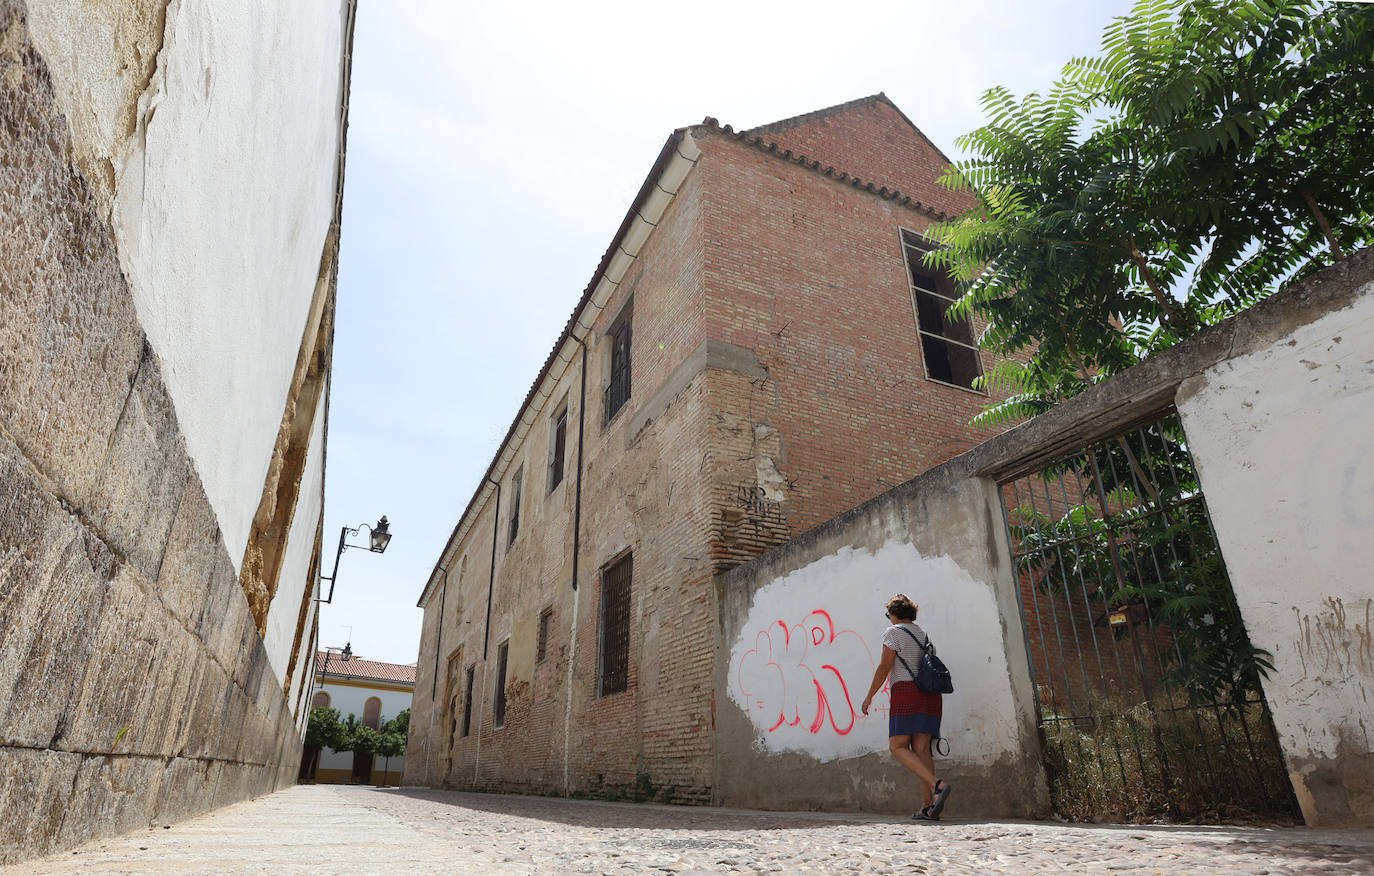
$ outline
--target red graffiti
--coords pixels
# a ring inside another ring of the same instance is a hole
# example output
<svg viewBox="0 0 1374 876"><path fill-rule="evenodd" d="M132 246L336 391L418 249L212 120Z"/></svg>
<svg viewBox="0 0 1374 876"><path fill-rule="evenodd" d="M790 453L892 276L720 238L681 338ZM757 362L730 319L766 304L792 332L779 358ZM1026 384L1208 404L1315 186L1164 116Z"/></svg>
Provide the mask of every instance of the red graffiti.
<svg viewBox="0 0 1374 876"><path fill-rule="evenodd" d="M862 636L853 630L836 630L831 614L819 608L808 613L801 622L790 626L784 619L773 620L756 634L754 647L745 652L734 667L736 684L754 724L770 734L784 727L802 727L805 715L811 717L805 729L813 735L831 731L840 736L850 734L861 714L850 688L865 690L876 665L873 653ZM885 684L881 703L875 702L876 709L883 714L887 712Z"/></svg>

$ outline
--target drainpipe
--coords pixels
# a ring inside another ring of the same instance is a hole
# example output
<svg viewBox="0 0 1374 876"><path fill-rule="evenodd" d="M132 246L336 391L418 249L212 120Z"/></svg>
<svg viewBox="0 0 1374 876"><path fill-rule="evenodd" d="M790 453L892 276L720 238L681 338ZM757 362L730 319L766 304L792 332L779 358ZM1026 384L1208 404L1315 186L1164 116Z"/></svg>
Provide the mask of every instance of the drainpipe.
<svg viewBox="0 0 1374 876"><path fill-rule="evenodd" d="M577 466L574 516L574 533L572 565L572 586L575 592L578 588L578 575L580 547L580 519L582 494L583 450L586 398L587 348L585 341L573 337L582 348L581 366Z"/></svg>
<svg viewBox="0 0 1374 876"><path fill-rule="evenodd" d="M578 588L578 568L580 549L580 518L583 460L583 452L586 394L587 344L573 336L582 349L580 388L578 446L574 522L572 585L574 592L573 615L570 628L570 646L566 685L564 759L564 794L570 793L570 734L574 670L576 655L578 610L580 602L580 592Z"/></svg>
<svg viewBox="0 0 1374 876"><path fill-rule="evenodd" d="M494 581L497 545L500 526L500 518L499 514L501 497L501 484L489 478L487 480L495 485L496 489L495 519L494 523L488 597L484 635L484 645L483 656L484 664L488 657L489 635L491 613L494 588Z"/></svg>
<svg viewBox="0 0 1374 876"><path fill-rule="evenodd" d="M444 615L444 607L446 599L447 579L447 568L441 566L440 569L443 573L443 588L441 592L441 602L438 619L438 627L436 637L436 645L431 702L435 701L437 694L437 678L442 650L442 627Z"/></svg>

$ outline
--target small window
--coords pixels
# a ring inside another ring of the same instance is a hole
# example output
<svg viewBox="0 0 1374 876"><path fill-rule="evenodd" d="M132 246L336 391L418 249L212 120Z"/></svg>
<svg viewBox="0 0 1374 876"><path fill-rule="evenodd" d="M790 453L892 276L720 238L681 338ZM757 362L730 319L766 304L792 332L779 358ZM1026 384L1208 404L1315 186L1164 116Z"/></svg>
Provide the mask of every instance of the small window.
<svg viewBox="0 0 1374 876"><path fill-rule="evenodd" d="M551 430L549 472L549 492L553 491L563 480L565 472L565 465L567 434L567 406L565 402L553 419Z"/></svg>
<svg viewBox="0 0 1374 876"><path fill-rule="evenodd" d="M505 723L507 701L506 696L506 680L507 662L509 647L509 639L500 645L498 650L496 683L494 701L494 724L496 728L502 728Z"/></svg>
<svg viewBox="0 0 1374 876"><path fill-rule="evenodd" d="M553 608L549 607L542 611L539 617L536 653L536 662L542 662L546 659L553 612Z"/></svg>
<svg viewBox="0 0 1374 876"><path fill-rule="evenodd" d="M631 394L632 307L628 304L607 333L610 340L610 370L609 381L605 391L605 421L609 423L628 400Z"/></svg>
<svg viewBox="0 0 1374 876"><path fill-rule="evenodd" d="M472 714L475 672L475 663L466 667L465 678L465 687L462 722L462 737L470 736Z"/></svg>
<svg viewBox="0 0 1374 876"><path fill-rule="evenodd" d="M363 713L362 723L366 726L372 729L379 729L382 704L380 698L374 696L368 698L365 702Z"/></svg>
<svg viewBox="0 0 1374 876"><path fill-rule="evenodd" d="M510 512L508 545L514 542L518 534L519 529L522 489L523 465L514 475L511 486L511 508Z"/></svg>
<svg viewBox="0 0 1374 876"><path fill-rule="evenodd" d="M602 696L626 690L628 685L628 670L632 568L632 555L628 555L604 569L601 579L600 623L598 673L598 695Z"/></svg>
<svg viewBox="0 0 1374 876"><path fill-rule="evenodd" d="M311 706L312 708L321 707L328 707L331 703L331 696L329 692L321 690L317 692L313 695Z"/></svg>
<svg viewBox="0 0 1374 876"><path fill-rule="evenodd" d="M947 309L958 299L953 279L945 270L928 266L924 261L925 255L933 250L933 246L913 233L903 230L901 234L918 330L927 377L933 380L972 389L974 379L981 375L981 362L969 318L950 320Z"/></svg>

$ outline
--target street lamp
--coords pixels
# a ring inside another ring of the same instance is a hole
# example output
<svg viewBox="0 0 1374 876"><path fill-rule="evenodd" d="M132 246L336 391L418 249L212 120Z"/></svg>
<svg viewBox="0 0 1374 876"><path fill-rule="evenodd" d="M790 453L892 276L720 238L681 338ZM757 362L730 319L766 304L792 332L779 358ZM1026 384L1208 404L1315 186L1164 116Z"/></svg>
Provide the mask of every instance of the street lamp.
<svg viewBox="0 0 1374 876"><path fill-rule="evenodd" d="M332 595L340 558L346 548L364 549L379 554L384 552L391 539L387 517L383 515L374 528L364 523L356 527L342 527L332 575L328 577L321 576L320 581L330 581L329 596L324 599L316 599L316 601L328 604L332 603ZM350 533L355 536L364 528L370 532L369 545L346 544L346 538Z"/></svg>

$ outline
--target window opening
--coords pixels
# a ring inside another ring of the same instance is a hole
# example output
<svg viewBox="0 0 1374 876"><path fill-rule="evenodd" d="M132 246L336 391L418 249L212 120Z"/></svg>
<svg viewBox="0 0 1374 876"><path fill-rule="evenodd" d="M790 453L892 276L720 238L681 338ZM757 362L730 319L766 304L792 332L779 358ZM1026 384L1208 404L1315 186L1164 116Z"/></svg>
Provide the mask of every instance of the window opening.
<svg viewBox="0 0 1374 876"><path fill-rule="evenodd" d="M925 265L924 256L934 248L913 233L903 230L901 234L924 363L928 378L970 389L974 388L974 379L981 375L981 362L969 318L953 320L948 317L948 309L957 299L954 281L947 271Z"/></svg>
<svg viewBox="0 0 1374 876"><path fill-rule="evenodd" d="M536 654L536 662L543 662L547 656L547 650L553 613L553 607L548 607L542 611L539 617Z"/></svg>
<svg viewBox="0 0 1374 876"><path fill-rule="evenodd" d="M608 423L630 398L631 384L632 314L629 305L608 332L611 342L611 359L610 380L605 392L605 419Z"/></svg>
<svg viewBox="0 0 1374 876"><path fill-rule="evenodd" d="M466 671L462 726L462 731L461 735L465 737L471 734L471 726L475 672L475 663L467 667Z"/></svg>
<svg viewBox="0 0 1374 876"><path fill-rule="evenodd" d="M553 422L551 438L551 455L549 465L549 491L551 492L560 484L564 477L564 466L566 454L567 424L567 407L565 403L555 416Z"/></svg>
<svg viewBox="0 0 1374 876"><path fill-rule="evenodd" d="M523 465L515 474L512 480L512 497L509 527L508 545L514 543L519 530L522 488Z"/></svg>
<svg viewBox="0 0 1374 876"><path fill-rule="evenodd" d="M506 712L506 675L509 646L509 639L500 645L498 651L496 687L494 702L494 723L496 728L504 727Z"/></svg>
<svg viewBox="0 0 1374 876"><path fill-rule="evenodd" d="M628 668L632 571L632 555L627 555L604 570L602 577L602 589L600 610L599 675L598 693L602 696L626 690L628 683Z"/></svg>

